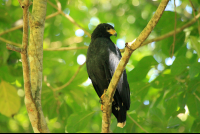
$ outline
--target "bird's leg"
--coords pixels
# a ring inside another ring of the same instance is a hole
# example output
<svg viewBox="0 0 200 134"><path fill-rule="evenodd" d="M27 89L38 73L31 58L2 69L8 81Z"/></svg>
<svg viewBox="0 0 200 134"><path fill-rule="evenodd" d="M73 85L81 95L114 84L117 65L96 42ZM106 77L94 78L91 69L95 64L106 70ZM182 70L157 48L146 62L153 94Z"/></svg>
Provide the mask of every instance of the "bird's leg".
<svg viewBox="0 0 200 134"><path fill-rule="evenodd" d="M104 92L100 98L101 108L102 113L103 111L103 106L104 102L103 102L105 94L107 90L106 88L104 91ZM114 102L114 98L113 97L112 102Z"/></svg>
<svg viewBox="0 0 200 134"><path fill-rule="evenodd" d="M103 107L104 101L103 103L105 92L106 94L107 89L104 89L104 92L100 98L101 104L101 110L103 113Z"/></svg>

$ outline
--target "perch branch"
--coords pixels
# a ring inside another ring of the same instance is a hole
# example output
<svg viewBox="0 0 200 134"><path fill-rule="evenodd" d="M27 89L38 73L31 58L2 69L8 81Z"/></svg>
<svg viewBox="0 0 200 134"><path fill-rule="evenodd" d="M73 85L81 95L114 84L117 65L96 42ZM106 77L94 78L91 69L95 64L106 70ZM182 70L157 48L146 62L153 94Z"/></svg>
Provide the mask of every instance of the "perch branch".
<svg viewBox="0 0 200 134"><path fill-rule="evenodd" d="M103 110L102 123L102 132L104 133L108 133L109 131L110 125L110 121L111 111L112 101L116 88L117 84L128 61L133 51L135 50L142 45L142 44L146 39L158 22L162 15L167 4L169 0L162 0L158 8L152 18L144 29L136 40L135 42L128 44L122 57L113 76L106 92L104 96L104 100L103 101L105 102L103 106L104 112Z"/></svg>

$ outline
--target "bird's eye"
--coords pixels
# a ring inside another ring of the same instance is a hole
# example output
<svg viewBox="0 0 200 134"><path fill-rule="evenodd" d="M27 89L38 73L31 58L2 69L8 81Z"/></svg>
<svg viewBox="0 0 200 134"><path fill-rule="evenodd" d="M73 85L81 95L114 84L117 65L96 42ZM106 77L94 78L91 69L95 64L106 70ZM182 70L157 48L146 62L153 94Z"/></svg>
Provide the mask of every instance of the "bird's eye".
<svg viewBox="0 0 200 134"><path fill-rule="evenodd" d="M105 28L108 30L110 30L110 27Z"/></svg>

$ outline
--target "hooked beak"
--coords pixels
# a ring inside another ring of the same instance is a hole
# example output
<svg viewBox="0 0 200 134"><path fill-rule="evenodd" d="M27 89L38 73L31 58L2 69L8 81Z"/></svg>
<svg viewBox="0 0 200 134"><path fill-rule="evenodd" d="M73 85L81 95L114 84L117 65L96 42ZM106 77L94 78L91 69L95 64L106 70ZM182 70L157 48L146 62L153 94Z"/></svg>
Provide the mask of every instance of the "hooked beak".
<svg viewBox="0 0 200 134"><path fill-rule="evenodd" d="M117 32L115 32L114 36L117 37Z"/></svg>
<svg viewBox="0 0 200 134"><path fill-rule="evenodd" d="M110 29L106 31L108 32L112 35L116 36L117 38L117 33L114 29Z"/></svg>

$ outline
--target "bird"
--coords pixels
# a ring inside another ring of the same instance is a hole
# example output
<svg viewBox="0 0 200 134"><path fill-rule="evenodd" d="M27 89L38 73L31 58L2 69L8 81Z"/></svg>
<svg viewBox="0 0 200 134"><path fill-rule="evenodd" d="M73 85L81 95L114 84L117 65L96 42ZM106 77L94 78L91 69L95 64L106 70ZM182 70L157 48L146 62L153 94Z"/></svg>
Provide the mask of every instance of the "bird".
<svg viewBox="0 0 200 134"><path fill-rule="evenodd" d="M102 24L97 25L95 29L93 31L91 35L91 41L88 48L87 52L86 61L86 66L88 75L96 92L100 99L100 101L105 91L108 87L114 73L122 56L121 55L119 48L114 44L110 38L110 36L117 36L117 32L115 30L113 26L107 23L100 23ZM125 126L126 122L126 114L130 107L130 90L127 78L126 70L124 70L116 88L116 90L113 98L112 107L112 112L117 119L117 126L122 128Z"/></svg>

